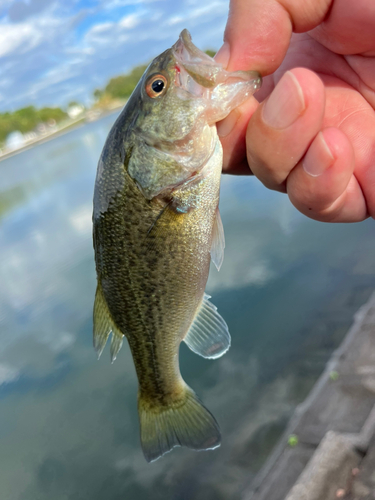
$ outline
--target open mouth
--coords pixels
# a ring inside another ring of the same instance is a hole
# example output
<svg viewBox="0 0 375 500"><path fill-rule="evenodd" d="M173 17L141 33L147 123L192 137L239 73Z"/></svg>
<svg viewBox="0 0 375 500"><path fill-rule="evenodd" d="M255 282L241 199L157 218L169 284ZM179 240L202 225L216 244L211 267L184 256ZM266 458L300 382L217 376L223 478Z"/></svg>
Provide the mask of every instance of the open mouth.
<svg viewBox="0 0 375 500"><path fill-rule="evenodd" d="M249 92L253 93L260 88L262 79L260 74L255 71L244 71L228 72L218 63L212 58L195 46L192 42L191 35L185 28L181 33L178 40L172 48L176 61L176 78L178 77L180 81L180 86L189 91L189 86L193 88L195 86L189 81L188 75L198 85L208 90L212 90L219 85L223 84L227 85L242 84L249 86Z"/></svg>
<svg viewBox="0 0 375 500"><path fill-rule="evenodd" d="M178 89L182 99L193 97L203 99L205 110L204 116L210 126L228 115L230 111L241 104L256 91L260 88L262 79L260 74L255 71L244 71L228 72L212 58L196 47L192 42L189 32L185 29L181 33L179 39L171 49L175 59L175 84Z"/></svg>
<svg viewBox="0 0 375 500"><path fill-rule="evenodd" d="M185 28L181 33L179 39L172 48L176 59L177 65L182 73L184 69L190 77L198 84L203 87L209 89L214 87L219 83L223 82L224 73L226 73L221 64L215 62L215 60L196 47L192 42L191 35Z"/></svg>

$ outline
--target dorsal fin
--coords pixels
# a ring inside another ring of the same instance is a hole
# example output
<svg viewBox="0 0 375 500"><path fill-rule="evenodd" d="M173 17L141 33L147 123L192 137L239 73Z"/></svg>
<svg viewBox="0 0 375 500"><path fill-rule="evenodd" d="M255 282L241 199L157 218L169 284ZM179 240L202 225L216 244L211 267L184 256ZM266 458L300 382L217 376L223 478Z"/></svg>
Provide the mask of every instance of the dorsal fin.
<svg viewBox="0 0 375 500"><path fill-rule="evenodd" d="M211 258L217 269L219 271L223 261L224 257L225 239L223 226L218 206L216 210L214 225L213 228L213 236L211 250L210 249Z"/></svg>
<svg viewBox="0 0 375 500"><path fill-rule="evenodd" d="M184 341L191 350L203 357L214 359L223 355L230 347L231 340L227 324L217 311L217 309L208 299L211 297L205 293L202 302L198 309L192 324L185 337Z"/></svg>
<svg viewBox="0 0 375 500"><path fill-rule="evenodd" d="M93 337L94 347L97 352L99 360L108 339L110 333L112 332L111 347L110 351L111 355L111 362L115 360L118 353L121 348L124 336L121 332L115 325L111 317L103 292L100 281L98 283L95 298L93 317Z"/></svg>

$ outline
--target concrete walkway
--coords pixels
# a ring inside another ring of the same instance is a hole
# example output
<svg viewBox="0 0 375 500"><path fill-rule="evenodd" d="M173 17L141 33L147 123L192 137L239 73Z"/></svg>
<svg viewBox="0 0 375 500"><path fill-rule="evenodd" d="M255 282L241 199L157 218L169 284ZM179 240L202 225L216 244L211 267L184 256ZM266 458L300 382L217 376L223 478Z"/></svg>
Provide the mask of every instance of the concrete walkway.
<svg viewBox="0 0 375 500"><path fill-rule="evenodd" d="M339 349L334 353L325 370L305 402L298 407L284 436L266 464L255 479L251 488L242 495L243 500L333 500L339 498L346 500L364 500L375 499L375 292L366 305L361 308L356 315L354 323Z"/></svg>

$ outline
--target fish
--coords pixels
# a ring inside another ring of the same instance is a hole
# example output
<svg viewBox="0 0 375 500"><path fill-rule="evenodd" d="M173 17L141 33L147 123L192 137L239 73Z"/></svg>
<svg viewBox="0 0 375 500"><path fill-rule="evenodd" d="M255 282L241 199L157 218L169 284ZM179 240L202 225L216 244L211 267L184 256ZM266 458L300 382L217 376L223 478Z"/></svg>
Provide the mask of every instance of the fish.
<svg viewBox="0 0 375 500"><path fill-rule="evenodd" d="M94 345L99 358L111 334L110 355L114 362L126 336L133 357L138 381L138 406L141 444L146 460L151 463L178 445L195 450L211 450L220 446L221 436L217 421L183 379L179 367L179 347L182 340L194 353L209 359L218 358L229 349L231 340L227 325L205 291L211 260L219 270L224 256L224 232L218 207L222 164L222 148L216 131L216 122L224 118L261 86L261 75L255 71L228 72L212 58L195 46L188 31L183 29L177 42L151 62L110 131L99 159L94 193L93 234L97 280L93 317Z"/></svg>

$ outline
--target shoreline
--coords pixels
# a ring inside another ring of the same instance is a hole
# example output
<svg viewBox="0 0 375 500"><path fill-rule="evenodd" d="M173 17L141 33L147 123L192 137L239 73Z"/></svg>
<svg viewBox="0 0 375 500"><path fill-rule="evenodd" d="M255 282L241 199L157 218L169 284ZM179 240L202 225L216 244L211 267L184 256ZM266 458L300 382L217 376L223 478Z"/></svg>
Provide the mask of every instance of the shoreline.
<svg viewBox="0 0 375 500"><path fill-rule="evenodd" d="M88 124L96 122L103 118L112 114L122 109L124 105L123 103L119 106L106 110L97 118L93 120L88 121L85 117L80 118L71 122L65 126L47 135L38 138L14 150L6 152L0 156L0 162L18 154L19 154L39 145L49 141L66 134L71 131Z"/></svg>

